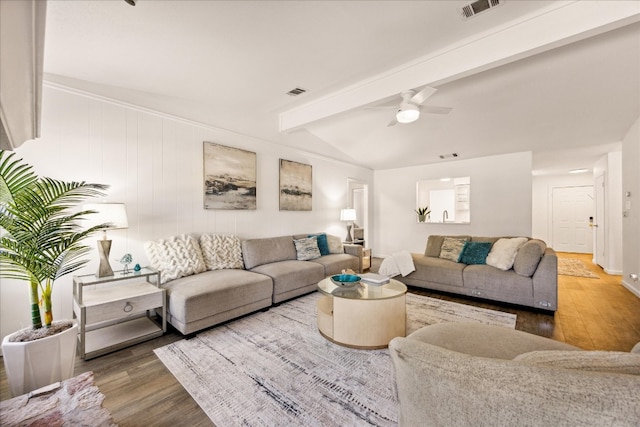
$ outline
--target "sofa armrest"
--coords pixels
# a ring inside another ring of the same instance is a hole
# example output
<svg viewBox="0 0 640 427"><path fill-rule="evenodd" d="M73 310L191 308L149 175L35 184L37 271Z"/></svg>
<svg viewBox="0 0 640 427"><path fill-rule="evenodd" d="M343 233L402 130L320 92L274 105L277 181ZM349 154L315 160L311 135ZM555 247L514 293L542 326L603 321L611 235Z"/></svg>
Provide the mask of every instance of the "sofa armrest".
<svg viewBox="0 0 640 427"><path fill-rule="evenodd" d="M350 244L343 244L344 252L357 257L359 261L358 264L358 272L361 273L363 272L363 251L364 249L362 245Z"/></svg>
<svg viewBox="0 0 640 427"><path fill-rule="evenodd" d="M557 311L557 292L558 280L557 255L554 249L547 247L539 263L535 272L532 277L533 285L533 294L535 307L546 310L553 311Z"/></svg>

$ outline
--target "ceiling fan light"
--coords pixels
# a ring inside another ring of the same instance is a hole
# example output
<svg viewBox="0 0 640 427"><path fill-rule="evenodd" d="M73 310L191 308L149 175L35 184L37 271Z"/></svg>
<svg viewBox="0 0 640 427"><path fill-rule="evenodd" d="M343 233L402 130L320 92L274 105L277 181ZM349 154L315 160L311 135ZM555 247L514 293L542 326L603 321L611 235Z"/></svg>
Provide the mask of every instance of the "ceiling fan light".
<svg viewBox="0 0 640 427"><path fill-rule="evenodd" d="M396 115L396 120L400 123L407 124L405 123L410 123L415 121L419 118L420 112L417 106L413 105L408 105L400 108Z"/></svg>

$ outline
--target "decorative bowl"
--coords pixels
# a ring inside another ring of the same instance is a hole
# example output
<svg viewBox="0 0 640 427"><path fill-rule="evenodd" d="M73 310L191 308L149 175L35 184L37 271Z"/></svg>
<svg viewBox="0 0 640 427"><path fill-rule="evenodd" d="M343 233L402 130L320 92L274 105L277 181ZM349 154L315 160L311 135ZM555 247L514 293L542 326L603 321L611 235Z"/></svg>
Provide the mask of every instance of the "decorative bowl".
<svg viewBox="0 0 640 427"><path fill-rule="evenodd" d="M346 287L350 287L358 285L361 280L360 276L349 274L339 274L331 276L331 281L335 284L339 286Z"/></svg>

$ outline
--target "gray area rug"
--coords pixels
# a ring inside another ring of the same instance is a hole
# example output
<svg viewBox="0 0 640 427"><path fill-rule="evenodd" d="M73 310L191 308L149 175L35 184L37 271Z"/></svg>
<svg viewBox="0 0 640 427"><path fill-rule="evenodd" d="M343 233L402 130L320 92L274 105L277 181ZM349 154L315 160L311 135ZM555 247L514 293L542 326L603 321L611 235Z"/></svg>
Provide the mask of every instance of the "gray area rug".
<svg viewBox="0 0 640 427"><path fill-rule="evenodd" d="M288 302L269 310L236 320L202 333L190 340L182 340L154 350L156 354L217 426L397 426L398 416L394 387L394 374L388 350L354 350L331 343L318 333L316 321L316 303L320 294L314 293ZM514 315L411 294L407 294L408 333L426 325L444 322L478 322L514 328L516 319Z"/></svg>

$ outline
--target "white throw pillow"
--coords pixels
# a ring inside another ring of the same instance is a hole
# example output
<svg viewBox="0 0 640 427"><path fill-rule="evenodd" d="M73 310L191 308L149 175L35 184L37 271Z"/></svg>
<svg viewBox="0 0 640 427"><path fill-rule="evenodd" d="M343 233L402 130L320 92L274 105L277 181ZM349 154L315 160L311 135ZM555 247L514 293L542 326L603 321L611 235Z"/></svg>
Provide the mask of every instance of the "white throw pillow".
<svg viewBox="0 0 640 427"><path fill-rule="evenodd" d="M490 252L486 260L486 264L505 271L512 268L519 248L525 244L528 240L526 237L521 237L517 238L501 238L494 243Z"/></svg>
<svg viewBox="0 0 640 427"><path fill-rule="evenodd" d="M198 242L194 236L181 234L183 235L173 236L168 238L155 241L146 242L144 246L146 253L152 267L161 272L161 283L163 284L181 277L192 275L206 271L206 266Z"/></svg>
<svg viewBox="0 0 640 427"><path fill-rule="evenodd" d="M233 269L243 269L244 267L242 255L241 242L237 236L230 235L208 234L204 234L200 237L199 241L204 261L208 270Z"/></svg>
<svg viewBox="0 0 640 427"><path fill-rule="evenodd" d="M329 248L330 253L333 254L340 254L344 253L344 248L341 240L339 237L327 234L327 240Z"/></svg>

